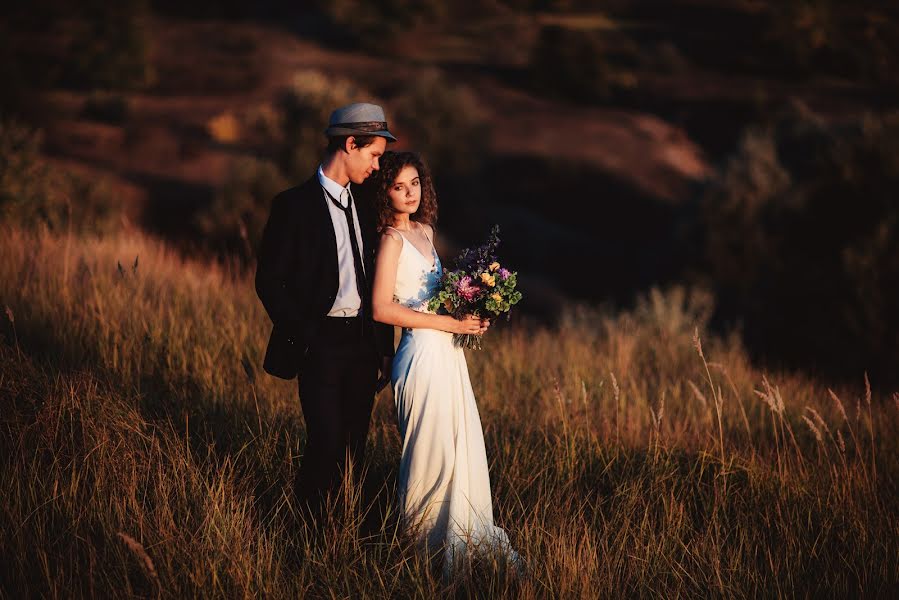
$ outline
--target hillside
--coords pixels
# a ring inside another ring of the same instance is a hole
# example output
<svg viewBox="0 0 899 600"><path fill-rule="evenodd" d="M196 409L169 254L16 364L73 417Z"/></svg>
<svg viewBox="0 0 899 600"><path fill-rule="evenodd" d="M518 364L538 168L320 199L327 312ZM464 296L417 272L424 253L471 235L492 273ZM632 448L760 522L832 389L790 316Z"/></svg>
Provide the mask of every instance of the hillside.
<svg viewBox="0 0 899 600"><path fill-rule="evenodd" d="M120 221L165 239L190 256L214 257L250 268L271 195L309 175L323 146L321 127L334 104L372 98L385 105L402 147L422 151L435 168L441 203L438 248L449 259L463 246L481 241L493 223L501 225L504 257L519 269L529 300L523 310L551 323L571 301L627 307L649 287L686 283L710 290L716 298L715 330L742 329L753 357L761 363L807 369L820 376L854 379L867 370L877 383L892 378L898 324L887 308L899 301L893 243L899 168L893 160L897 101L893 64L897 15L875 3L841 6L732 1L608 2L603 12L579 4L535 10L472 2L444 11L434 4L389 3L355 14L351 0L312 10L272 3L270 14L237 5L177 7L165 2L152 3L157 12L140 10L141 2L97 11L94 34L79 14L43 0L62 14L46 23L25 10L5 43L21 55L0 67L29 91L20 112L42 131L42 155L100 189L107 207L125 212ZM861 349L850 362L844 357L845 344Z"/></svg>

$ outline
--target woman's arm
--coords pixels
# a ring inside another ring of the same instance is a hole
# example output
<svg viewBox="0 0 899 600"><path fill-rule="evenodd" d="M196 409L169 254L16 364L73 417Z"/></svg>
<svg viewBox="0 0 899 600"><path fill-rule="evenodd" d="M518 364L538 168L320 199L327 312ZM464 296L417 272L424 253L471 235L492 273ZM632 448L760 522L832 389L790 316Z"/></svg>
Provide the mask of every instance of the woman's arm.
<svg viewBox="0 0 899 600"><path fill-rule="evenodd" d="M481 321L477 317L469 316L462 320L458 320L448 315L438 315L416 311L393 301L393 294L402 242L398 233L388 231L382 234L377 256L372 296L373 317L376 321L392 325L409 328L426 328L462 334L477 334L482 332Z"/></svg>

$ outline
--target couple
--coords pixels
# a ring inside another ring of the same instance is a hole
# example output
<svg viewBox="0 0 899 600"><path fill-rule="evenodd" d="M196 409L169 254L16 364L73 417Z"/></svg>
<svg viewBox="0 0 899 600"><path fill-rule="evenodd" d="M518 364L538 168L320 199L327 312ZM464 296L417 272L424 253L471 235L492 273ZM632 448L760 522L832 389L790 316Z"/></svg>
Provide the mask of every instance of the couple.
<svg viewBox="0 0 899 600"><path fill-rule="evenodd" d="M432 550L443 550L446 569L473 550L497 551L517 562L504 530L494 526L488 468L482 430L463 350L453 345L453 333L482 334L490 324L471 315L463 320L427 312L427 301L439 284L442 266L433 245L436 197L427 167L412 153L385 152L387 144L397 139L389 132L382 107L361 103L336 109L330 117L326 155L316 174L302 184L275 196L259 249L255 288L274 325L263 365L269 374L288 379L298 376L300 401L307 428L307 442L295 485L296 497L316 515L322 510L324 497L338 487L348 457L358 469L362 462L374 397L389 381L393 387L403 446L399 477L399 506L405 527ZM371 176L373 180L365 189L367 199L356 201L350 185L362 183ZM402 337L394 353L393 325L402 327Z"/></svg>

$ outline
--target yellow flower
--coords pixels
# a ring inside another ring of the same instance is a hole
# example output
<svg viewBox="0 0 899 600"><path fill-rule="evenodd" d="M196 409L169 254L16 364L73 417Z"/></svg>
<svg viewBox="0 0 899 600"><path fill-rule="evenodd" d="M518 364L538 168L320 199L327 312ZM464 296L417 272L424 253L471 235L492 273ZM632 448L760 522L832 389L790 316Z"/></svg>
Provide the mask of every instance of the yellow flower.
<svg viewBox="0 0 899 600"><path fill-rule="evenodd" d="M498 293L493 293L491 296L491 298L497 302L501 302L502 300L502 296Z"/></svg>
<svg viewBox="0 0 899 600"><path fill-rule="evenodd" d="M481 281L490 287L495 287L495 277L491 275L487 272L483 272L480 277Z"/></svg>
<svg viewBox="0 0 899 600"><path fill-rule="evenodd" d="M447 311L452 312L453 308L453 304L451 299L447 298L444 303L444 307L445 307Z"/></svg>
<svg viewBox="0 0 899 600"><path fill-rule="evenodd" d="M500 264L497 262L493 262L493 263L489 265L489 269L491 272L495 272L500 269Z"/></svg>

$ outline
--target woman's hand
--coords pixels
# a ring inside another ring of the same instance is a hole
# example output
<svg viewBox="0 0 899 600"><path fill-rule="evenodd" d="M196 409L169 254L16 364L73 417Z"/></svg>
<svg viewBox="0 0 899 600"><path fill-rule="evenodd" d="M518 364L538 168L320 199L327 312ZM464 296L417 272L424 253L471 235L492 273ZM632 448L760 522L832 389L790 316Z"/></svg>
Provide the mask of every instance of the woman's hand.
<svg viewBox="0 0 899 600"><path fill-rule="evenodd" d="M490 321L488 319L482 318L480 320L480 327L479 334L482 335L486 332L490 325Z"/></svg>
<svg viewBox="0 0 899 600"><path fill-rule="evenodd" d="M457 334L468 334L477 335L486 331L486 327L482 327L482 320L478 317L474 315L466 315L460 320L448 315L449 322L447 331Z"/></svg>

